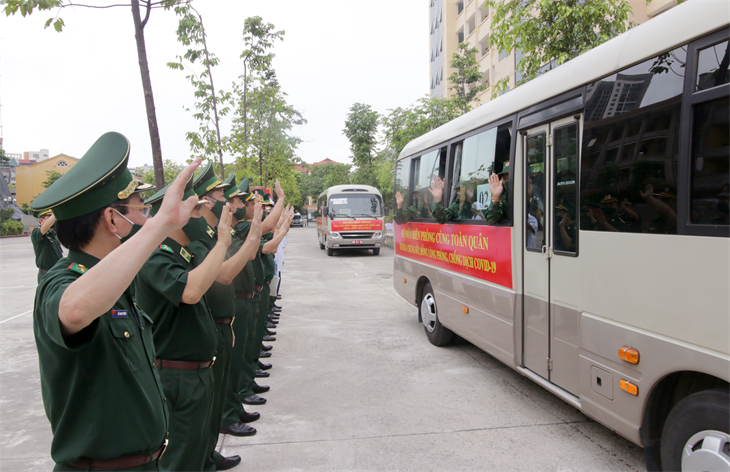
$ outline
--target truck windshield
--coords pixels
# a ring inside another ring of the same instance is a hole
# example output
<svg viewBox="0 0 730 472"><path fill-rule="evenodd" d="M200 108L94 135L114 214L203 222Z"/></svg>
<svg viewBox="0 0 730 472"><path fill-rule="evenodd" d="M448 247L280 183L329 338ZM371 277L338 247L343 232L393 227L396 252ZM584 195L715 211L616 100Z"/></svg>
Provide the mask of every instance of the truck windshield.
<svg viewBox="0 0 730 472"><path fill-rule="evenodd" d="M355 195L349 194L347 195L335 195L331 196L329 202L330 212L336 216L349 217L382 217L382 202L379 196L370 194L362 195Z"/></svg>

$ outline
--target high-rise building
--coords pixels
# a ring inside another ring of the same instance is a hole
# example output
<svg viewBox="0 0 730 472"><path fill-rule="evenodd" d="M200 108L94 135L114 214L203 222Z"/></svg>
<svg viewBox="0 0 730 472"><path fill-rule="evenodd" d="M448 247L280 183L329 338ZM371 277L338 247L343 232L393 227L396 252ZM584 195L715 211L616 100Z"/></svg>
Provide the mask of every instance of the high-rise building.
<svg viewBox="0 0 730 472"><path fill-rule="evenodd" d="M493 12L486 8L486 0L429 0L430 18L429 32L430 36L430 93L433 98L451 98L455 93L449 89L448 76L455 72L450 66L450 62L460 43L467 42L478 50L476 56L482 76L482 83L488 87L476 98L476 106L486 103L491 99L495 83L507 77L510 91L521 78L516 70L516 65L521 57L519 51L498 51L488 45L491 32ZM628 0L633 12L628 21L639 24L677 5L677 0L653 0L648 6L645 0Z"/></svg>

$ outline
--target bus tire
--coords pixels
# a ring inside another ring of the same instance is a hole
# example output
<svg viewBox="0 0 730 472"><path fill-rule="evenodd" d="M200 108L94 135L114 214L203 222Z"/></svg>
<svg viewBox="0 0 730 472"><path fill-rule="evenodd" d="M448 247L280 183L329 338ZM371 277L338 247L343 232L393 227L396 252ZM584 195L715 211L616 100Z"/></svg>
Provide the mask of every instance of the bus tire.
<svg viewBox="0 0 730 472"><path fill-rule="evenodd" d="M375 248L371 251L373 251L373 255L377 255L376 256L380 254L380 248Z"/></svg>
<svg viewBox="0 0 730 472"><path fill-rule="evenodd" d="M448 329L441 324L438 318L438 311L431 284L428 281L423 288L423 294L419 308L419 317L422 321L426 335L430 343L436 346L443 346L449 344L453 337L453 332Z"/></svg>
<svg viewBox="0 0 730 472"><path fill-rule="evenodd" d="M329 256L333 256L334 254L334 249L330 248L327 248L327 255Z"/></svg>
<svg viewBox="0 0 730 472"><path fill-rule="evenodd" d="M663 427L660 448L662 470L667 471L694 470L728 470L730 466L730 457L728 453L730 440L730 393L725 389L713 389L695 393L683 399L672 408Z"/></svg>

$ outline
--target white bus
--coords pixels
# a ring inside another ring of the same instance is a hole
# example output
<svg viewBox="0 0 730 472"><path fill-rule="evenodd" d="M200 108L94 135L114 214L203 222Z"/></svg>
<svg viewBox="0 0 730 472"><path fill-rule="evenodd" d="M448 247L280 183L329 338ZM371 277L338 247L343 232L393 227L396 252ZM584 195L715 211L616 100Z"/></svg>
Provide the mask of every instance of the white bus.
<svg viewBox="0 0 730 472"><path fill-rule="evenodd" d="M730 470L730 344L728 187L730 162L730 79L728 42L730 10L727 2L688 1L559 67L407 144L396 163L395 185L406 201L396 213L394 288L416 307L428 339L435 345L447 344L456 333L632 442L645 448L648 470ZM496 219L488 177L495 172L508 184ZM438 200L429 186L444 181L443 197Z"/></svg>
<svg viewBox="0 0 730 472"><path fill-rule="evenodd" d="M327 189L318 196L317 236L320 249L326 249L328 257L334 255L334 251L358 249L371 249L374 255L379 255L381 247L385 244L384 229L384 218L389 210L384 207L381 193L376 188L365 185L337 185Z"/></svg>

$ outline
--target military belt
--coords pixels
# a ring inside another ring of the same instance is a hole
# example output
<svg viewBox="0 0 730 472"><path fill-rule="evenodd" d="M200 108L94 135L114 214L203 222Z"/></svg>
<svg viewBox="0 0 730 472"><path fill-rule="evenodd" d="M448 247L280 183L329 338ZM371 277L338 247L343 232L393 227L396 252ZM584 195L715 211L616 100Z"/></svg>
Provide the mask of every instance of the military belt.
<svg viewBox="0 0 730 472"><path fill-rule="evenodd" d="M249 298L254 298L255 294L254 293L236 292L235 293L235 297L238 298L246 298L251 299Z"/></svg>
<svg viewBox="0 0 730 472"><path fill-rule="evenodd" d="M161 368L167 369L190 370L195 370L207 368L211 367L215 361L215 356L211 361L199 362L191 361L187 361L165 360L157 359L155 362L156 367Z"/></svg>
<svg viewBox="0 0 730 472"><path fill-rule="evenodd" d="M151 462L159 459L164 453L169 440L165 440L164 444L157 450L149 454L133 456L125 456L114 459L98 459L82 458L78 461L67 464L73 467L88 470L118 470L131 469L144 466Z"/></svg>
<svg viewBox="0 0 730 472"><path fill-rule="evenodd" d="M270 280L263 282L267 285L270 285L271 284L271 280Z"/></svg>
<svg viewBox="0 0 730 472"><path fill-rule="evenodd" d="M262 291L263 287L264 286L256 285L255 284L254 288L256 292L258 292Z"/></svg>
<svg viewBox="0 0 730 472"><path fill-rule="evenodd" d="M233 322L235 319L235 317L231 317L233 318L214 318L214 323L219 324L224 324L231 325L232 327Z"/></svg>

